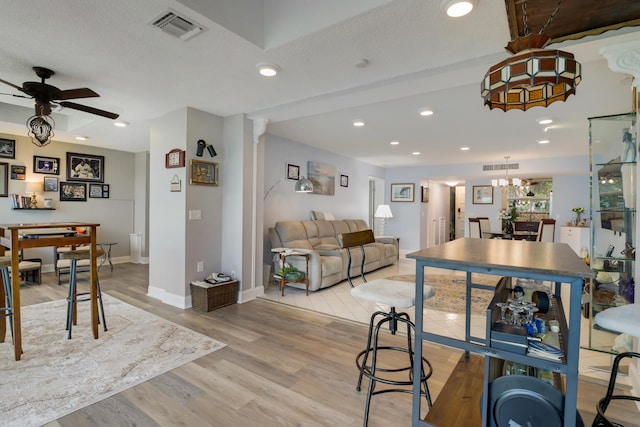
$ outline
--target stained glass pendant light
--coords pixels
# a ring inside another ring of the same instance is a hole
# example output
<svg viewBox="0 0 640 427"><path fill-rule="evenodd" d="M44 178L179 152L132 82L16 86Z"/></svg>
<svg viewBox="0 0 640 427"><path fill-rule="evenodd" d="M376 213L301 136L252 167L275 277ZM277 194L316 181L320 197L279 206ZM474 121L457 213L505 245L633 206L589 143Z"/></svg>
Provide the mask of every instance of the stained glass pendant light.
<svg viewBox="0 0 640 427"><path fill-rule="evenodd" d="M514 55L491 67L486 74L481 84L481 95L490 109L496 108L506 111L513 109L524 110L537 106L546 107L556 101L565 101L570 95L575 94L576 86L581 82L581 64L574 59L574 54L558 50L545 49L551 38L542 34L556 14L562 1L558 0L558 5L538 34L529 34L527 23L526 0L523 3L524 31L525 35L509 42L505 48Z"/></svg>

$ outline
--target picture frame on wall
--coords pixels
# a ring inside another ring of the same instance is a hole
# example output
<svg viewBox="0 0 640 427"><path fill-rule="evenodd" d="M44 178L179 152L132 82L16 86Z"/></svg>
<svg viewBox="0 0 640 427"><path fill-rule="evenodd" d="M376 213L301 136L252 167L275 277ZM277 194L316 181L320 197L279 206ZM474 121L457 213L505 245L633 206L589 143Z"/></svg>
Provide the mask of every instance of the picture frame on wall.
<svg viewBox="0 0 640 427"><path fill-rule="evenodd" d="M60 159L53 157L37 156L33 156L33 172L36 173L59 175L59 171Z"/></svg>
<svg viewBox="0 0 640 427"><path fill-rule="evenodd" d="M16 144L15 140L0 138L0 158L15 159Z"/></svg>
<svg viewBox="0 0 640 427"><path fill-rule="evenodd" d="M100 183L104 182L104 156L67 152L67 159L66 163L67 171L67 181L100 182Z"/></svg>
<svg viewBox="0 0 640 427"><path fill-rule="evenodd" d="M287 163L287 167L286 172L287 179L294 180L299 180L300 178L300 166L292 164Z"/></svg>
<svg viewBox="0 0 640 427"><path fill-rule="evenodd" d="M109 198L109 185L107 184L89 184L89 198Z"/></svg>
<svg viewBox="0 0 640 427"><path fill-rule="evenodd" d="M209 162L192 159L191 162L191 167L190 184L216 186L218 185L218 163L213 162Z"/></svg>
<svg viewBox="0 0 640 427"><path fill-rule="evenodd" d="M46 192L57 192L58 190L58 182L59 182L57 177L44 177L43 180L43 191Z"/></svg>
<svg viewBox="0 0 640 427"><path fill-rule="evenodd" d="M347 175L341 174L340 177L340 186L343 187L348 187L349 185L349 178Z"/></svg>
<svg viewBox="0 0 640 427"><path fill-rule="evenodd" d="M86 201L87 199L86 183L72 182L61 182L60 185L60 201Z"/></svg>
<svg viewBox="0 0 640 427"><path fill-rule="evenodd" d="M473 190L472 203L475 204L493 204L493 186L489 185L485 185L481 186L473 186Z"/></svg>
<svg viewBox="0 0 640 427"><path fill-rule="evenodd" d="M20 165L11 165L11 179L14 180L25 180L26 174L26 166Z"/></svg>
<svg viewBox="0 0 640 427"><path fill-rule="evenodd" d="M414 197L415 183L395 183L391 185L391 202L414 202Z"/></svg>

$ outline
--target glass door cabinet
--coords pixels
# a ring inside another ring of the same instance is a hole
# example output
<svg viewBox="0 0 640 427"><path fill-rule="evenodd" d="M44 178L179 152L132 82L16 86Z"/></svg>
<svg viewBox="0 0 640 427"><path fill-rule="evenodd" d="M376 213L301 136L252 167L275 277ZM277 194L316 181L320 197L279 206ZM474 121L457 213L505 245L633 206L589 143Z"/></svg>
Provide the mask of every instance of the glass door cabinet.
<svg viewBox="0 0 640 427"><path fill-rule="evenodd" d="M634 302L635 253L637 168L638 152L637 145L636 112L618 115L589 118L591 191L591 244L590 265L597 275L595 279L586 284L589 305L585 306L585 316L590 318L588 349L614 354L620 343L615 341L619 334L602 328L595 324L594 316L605 309Z"/></svg>

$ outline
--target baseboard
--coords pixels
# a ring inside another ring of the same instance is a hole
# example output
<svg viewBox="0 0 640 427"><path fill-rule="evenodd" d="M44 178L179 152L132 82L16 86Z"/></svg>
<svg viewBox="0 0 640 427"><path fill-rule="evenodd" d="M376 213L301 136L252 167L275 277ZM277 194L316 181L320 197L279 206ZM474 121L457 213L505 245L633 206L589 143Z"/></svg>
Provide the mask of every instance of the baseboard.
<svg viewBox="0 0 640 427"><path fill-rule="evenodd" d="M250 301L255 299L260 296L264 294L264 286L259 286L261 287L257 287L241 291L239 295L238 303L242 303Z"/></svg>

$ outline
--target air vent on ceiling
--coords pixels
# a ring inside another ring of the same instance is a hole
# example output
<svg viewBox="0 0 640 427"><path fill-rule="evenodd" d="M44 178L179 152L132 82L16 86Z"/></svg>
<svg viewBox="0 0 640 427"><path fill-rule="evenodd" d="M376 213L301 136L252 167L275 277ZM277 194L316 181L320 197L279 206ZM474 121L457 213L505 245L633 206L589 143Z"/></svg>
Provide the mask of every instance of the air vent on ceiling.
<svg viewBox="0 0 640 427"><path fill-rule="evenodd" d="M483 165L483 171L493 171L508 170L506 169L512 170L519 169L519 163L505 163L503 164Z"/></svg>
<svg viewBox="0 0 640 427"><path fill-rule="evenodd" d="M167 33L175 37L185 41L195 36L204 30L205 28L172 10L168 10L151 21L151 25L158 28Z"/></svg>

